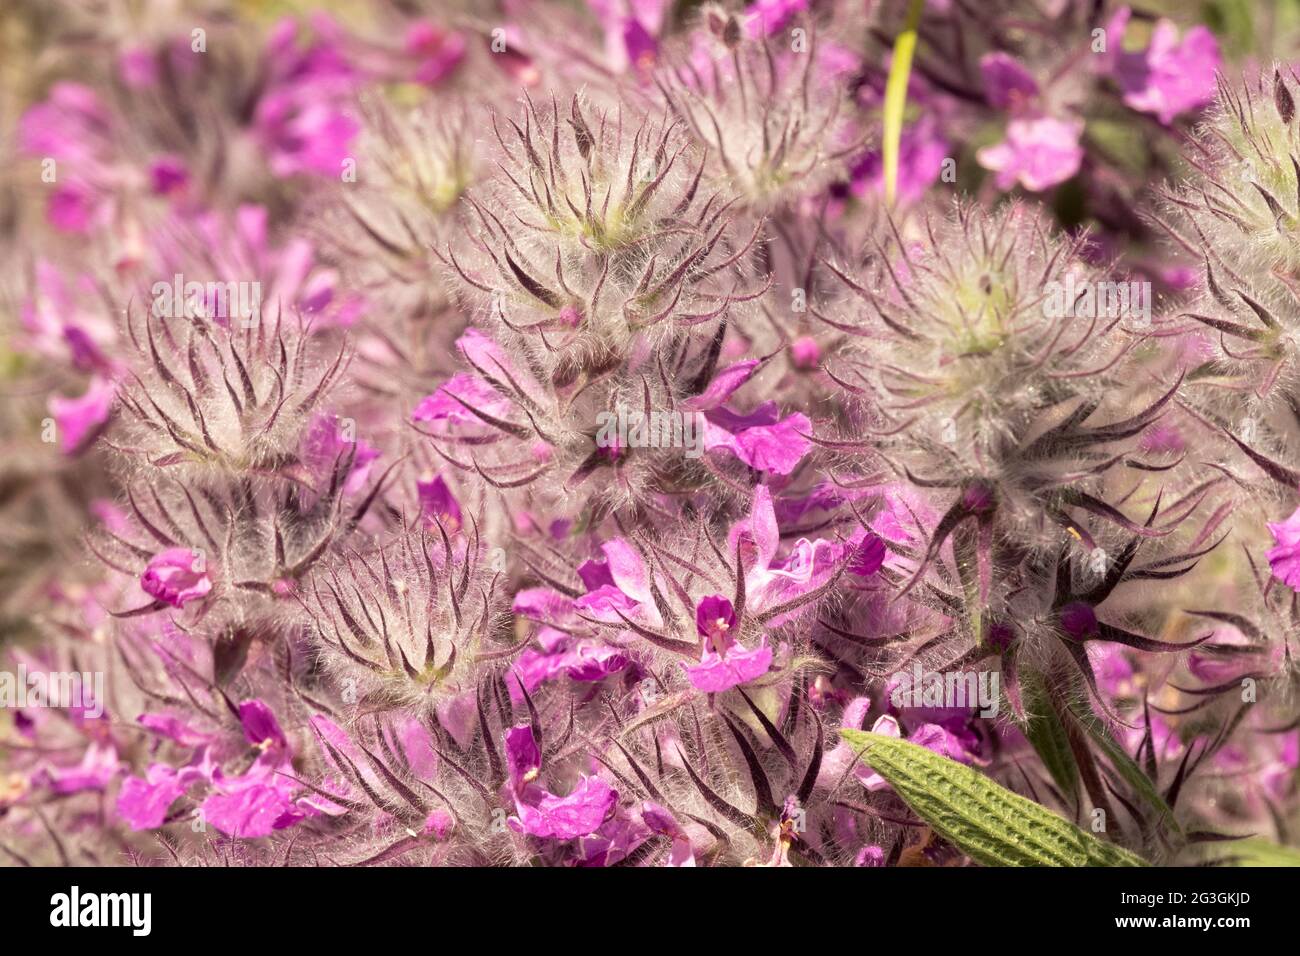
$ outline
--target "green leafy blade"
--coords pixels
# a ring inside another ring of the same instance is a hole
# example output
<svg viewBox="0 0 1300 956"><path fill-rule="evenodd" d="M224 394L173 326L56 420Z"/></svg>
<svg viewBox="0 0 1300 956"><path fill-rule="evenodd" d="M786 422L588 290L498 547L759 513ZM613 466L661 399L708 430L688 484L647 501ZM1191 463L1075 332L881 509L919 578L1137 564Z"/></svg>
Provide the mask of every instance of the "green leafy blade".
<svg viewBox="0 0 1300 956"><path fill-rule="evenodd" d="M1036 803L1006 789L975 770L909 742L864 731L841 730L843 736L910 807L927 824L977 862L993 866L1146 866L1138 856L1097 838Z"/></svg>

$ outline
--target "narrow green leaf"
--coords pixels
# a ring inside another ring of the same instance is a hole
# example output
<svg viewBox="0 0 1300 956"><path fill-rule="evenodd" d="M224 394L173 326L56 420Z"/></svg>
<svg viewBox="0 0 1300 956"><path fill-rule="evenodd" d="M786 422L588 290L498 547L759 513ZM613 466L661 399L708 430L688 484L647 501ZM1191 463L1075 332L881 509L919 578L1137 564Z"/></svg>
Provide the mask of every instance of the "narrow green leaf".
<svg viewBox="0 0 1300 956"><path fill-rule="evenodd" d="M925 0L911 0L904 29L897 37L893 51L885 92L883 108L883 171L887 205L892 207L895 201L900 157L900 145L909 76L917 41L917 33Z"/></svg>
<svg viewBox="0 0 1300 956"><path fill-rule="evenodd" d="M1128 851L1100 840L1040 805L1006 789L975 770L909 742L864 731L842 730L841 734L893 788L912 810L936 831L977 862L993 866L1143 866L1147 863Z"/></svg>
<svg viewBox="0 0 1300 956"><path fill-rule="evenodd" d="M1021 725L1021 729L1066 799L1075 801L1078 782L1078 768L1064 727L1055 708L1051 706L1041 679L1037 675L1025 674L1021 682L1022 692L1027 719Z"/></svg>
<svg viewBox="0 0 1300 956"><path fill-rule="evenodd" d="M1114 738L1109 731L1095 715L1079 705L1070 705L1070 712L1105 754L1115 769L1175 832L1182 834L1182 829L1169 805L1161 795L1155 784Z"/></svg>
<svg viewBox="0 0 1300 956"><path fill-rule="evenodd" d="M1262 838L1251 838L1223 846L1222 851L1235 859L1235 865L1245 867L1300 867L1300 849L1278 845Z"/></svg>

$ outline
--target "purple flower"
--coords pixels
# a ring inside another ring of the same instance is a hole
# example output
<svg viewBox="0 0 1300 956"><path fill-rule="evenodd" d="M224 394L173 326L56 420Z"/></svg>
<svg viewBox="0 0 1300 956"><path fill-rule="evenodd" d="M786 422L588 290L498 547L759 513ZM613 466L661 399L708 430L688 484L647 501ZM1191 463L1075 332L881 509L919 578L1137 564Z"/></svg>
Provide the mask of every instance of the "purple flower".
<svg viewBox="0 0 1300 956"><path fill-rule="evenodd" d="M791 474L811 447L811 442L804 436L812 432L811 422L803 413L795 413L780 419L777 403L770 400L747 415L740 415L720 407L706 413L704 448L709 451L723 449L753 468L782 476Z"/></svg>
<svg viewBox="0 0 1300 956"><path fill-rule="evenodd" d="M505 735L504 742L510 781L512 788L517 791L534 781L538 776L541 765L541 755L530 725L522 724L510 728Z"/></svg>
<svg viewBox="0 0 1300 956"><path fill-rule="evenodd" d="M46 785L53 793L64 795L87 791L104 791L119 772L120 763L116 749L110 745L92 741L76 765L64 767L46 764L34 775L33 783Z"/></svg>
<svg viewBox="0 0 1300 956"><path fill-rule="evenodd" d="M803 371L807 371L817 368L820 364L822 355L821 348L816 339L810 336L801 336L793 341L790 345L791 359L795 367Z"/></svg>
<svg viewBox="0 0 1300 956"><path fill-rule="evenodd" d="M427 524L432 527L439 523L449 536L461 530L463 517L460 505L441 475L436 475L431 477L417 481L417 493Z"/></svg>
<svg viewBox="0 0 1300 956"><path fill-rule="evenodd" d="M749 37L758 38L771 36L780 32L796 14L806 10L808 6L808 0L756 0L745 9L745 14Z"/></svg>
<svg viewBox="0 0 1300 956"><path fill-rule="evenodd" d="M72 455L85 448L97 435L101 427L108 421L116 391L112 381L96 377L91 381L85 393L77 398L50 397L49 409L56 423L61 442L61 449L65 455Z"/></svg>
<svg viewBox="0 0 1300 956"><path fill-rule="evenodd" d="M700 665L692 666L683 665L693 687L701 692L716 693L753 680L768 672L772 662L772 653L765 640L754 650L747 650L736 643L732 635L737 620L731 602L717 594L700 599L696 609L697 630L705 642Z"/></svg>
<svg viewBox="0 0 1300 956"><path fill-rule="evenodd" d="M536 787L531 788L525 799L516 798L516 816L508 817L507 822L515 831L537 837L564 840L574 839L595 832L612 813L617 802L618 794L600 777L584 777L568 796L560 797Z"/></svg>
<svg viewBox="0 0 1300 956"><path fill-rule="evenodd" d="M242 729L248 742L265 751L274 749L278 753L287 750L288 742L273 713L261 700L251 699L240 703L238 710Z"/></svg>
<svg viewBox="0 0 1300 956"><path fill-rule="evenodd" d="M351 145L360 125L339 106L354 87L357 75L341 54L337 29L327 17L316 17L313 22L317 32L325 34L306 47L298 48L298 25L291 19L282 20L272 34L263 58L270 68L270 78L254 110L253 125L255 136L267 154L271 171L280 178L309 173L325 176L338 176L351 152Z"/></svg>
<svg viewBox="0 0 1300 956"><path fill-rule="evenodd" d="M1276 542L1276 546L1265 553L1273 575L1294 590L1300 591L1300 509L1296 509L1285 521L1277 523L1268 523L1267 527Z"/></svg>
<svg viewBox="0 0 1300 956"><path fill-rule="evenodd" d="M315 812L297 805L294 798L296 786L291 779L282 775L279 768L260 758L247 773L228 779L218 770L212 780L213 788L201 804L203 819L228 836L250 839L264 837L279 829L284 829Z"/></svg>
<svg viewBox="0 0 1300 956"><path fill-rule="evenodd" d="M942 119L947 112L946 102L915 82L909 85L909 102L919 102L925 109L916 120L905 125L900 136L897 193L898 201L905 204L915 203L938 181L943 171L944 161L954 153ZM855 196L884 195L883 154L878 148L863 155L852 171L851 191Z"/></svg>
<svg viewBox="0 0 1300 956"><path fill-rule="evenodd" d="M696 619L698 634L721 647L736 623L733 606L730 601L719 595L712 595L702 599L697 606Z"/></svg>
<svg viewBox="0 0 1300 956"><path fill-rule="evenodd" d="M530 694L547 681L563 677L582 683L595 683L625 669L631 661L625 652L595 639L574 637L549 627L541 627L535 639L542 649L527 648L517 659L507 683L512 701L517 705L524 703L523 689Z"/></svg>
<svg viewBox="0 0 1300 956"><path fill-rule="evenodd" d="M152 191L158 195L168 195L179 191L184 188L189 181L189 172L182 158L173 155L159 156L149 164L149 174Z"/></svg>
<svg viewBox="0 0 1300 956"><path fill-rule="evenodd" d="M37 157L51 157L68 161L80 168L92 166L105 157L111 146L111 125L109 115L97 93L86 85L61 81L53 86L47 99L27 110L19 121L18 142L25 153Z"/></svg>
<svg viewBox="0 0 1300 956"><path fill-rule="evenodd" d="M1075 175L1081 167L1084 152L1079 142L1084 126L1082 120L1061 120L1047 117L1013 119L1008 125L1006 139L997 145L981 149L976 153L979 164L997 173L996 182L999 189L1009 189L1018 183L1030 192L1039 192L1063 182Z"/></svg>
<svg viewBox="0 0 1300 956"><path fill-rule="evenodd" d="M696 867L693 847L690 838L672 814L660 805L647 801L641 806L641 818L643 823L652 833L668 837L673 841L667 862L669 867Z"/></svg>
<svg viewBox="0 0 1300 956"><path fill-rule="evenodd" d="M855 858L854 867L883 867L885 863L885 852L879 845L864 845Z"/></svg>
<svg viewBox="0 0 1300 956"><path fill-rule="evenodd" d="M457 373L433 393L419 401L411 417L414 422L446 423L451 426L484 426L482 420L476 417L466 406L477 409L496 418L508 413L511 407L510 401L479 376L465 373Z"/></svg>
<svg viewBox="0 0 1300 956"><path fill-rule="evenodd" d="M986 98L995 107L1016 109L1038 94L1039 88L1031 73L1018 61L1006 53L998 51L986 54L981 58L980 65Z"/></svg>
<svg viewBox="0 0 1300 956"><path fill-rule="evenodd" d="M162 825L171 804L186 791L191 784L202 778L202 773L192 767L183 768L179 771L167 764L155 763L149 767L144 778L128 777L120 789L117 804L117 814L135 830L154 829Z"/></svg>
<svg viewBox="0 0 1300 956"><path fill-rule="evenodd" d="M662 624L662 618L655 604L651 591L650 575L640 554L621 537L606 542L601 546L607 560L605 573L611 583L602 584L575 600L572 605L576 610L607 623L620 623L620 614L656 627ZM588 569L588 575L592 574L594 569ZM591 580L602 580L594 576Z"/></svg>
<svg viewBox="0 0 1300 956"><path fill-rule="evenodd" d="M404 41L405 52L416 59L417 64L414 76L415 82L428 86L436 86L451 75L463 60L466 49L466 41L461 34L445 30L428 20L422 19L414 22L407 29Z"/></svg>
<svg viewBox="0 0 1300 956"><path fill-rule="evenodd" d="M351 494L358 492L366 484L374 462L381 456L379 451L352 433L355 423L345 423L336 415L320 414L314 417L303 441L300 456L303 463L318 481L328 483L337 465L352 455L352 464L344 483L344 493Z"/></svg>
<svg viewBox="0 0 1300 956"><path fill-rule="evenodd" d="M1162 17L1154 27L1148 47L1139 53L1123 51L1123 36L1131 14L1128 6L1117 10L1106 29L1108 62L1112 67L1126 104L1135 110L1155 115L1162 124L1169 125L1179 114L1200 108L1212 100L1216 91L1216 75L1221 61L1217 42L1208 27L1197 25L1188 30L1180 43L1176 24Z"/></svg>
<svg viewBox="0 0 1300 956"><path fill-rule="evenodd" d="M541 754L529 724L513 726L505 735L505 748L516 813L506 821L517 832L537 837L564 840L585 836L598 830L615 809L619 795L600 777L585 777L566 797L557 796L535 783L540 771Z"/></svg>
<svg viewBox="0 0 1300 956"><path fill-rule="evenodd" d="M151 559L141 577L141 586L143 590L157 600L178 608L207 595L212 590L212 582L205 569L202 555L190 549L175 547L160 552Z"/></svg>
<svg viewBox="0 0 1300 956"><path fill-rule="evenodd" d="M757 360L745 360L731 365L717 372L703 392L680 402L682 409L690 411L709 411L722 405L728 397L747 382L762 364Z"/></svg>
<svg viewBox="0 0 1300 956"><path fill-rule="evenodd" d="M722 655L711 651L705 651L701 658L701 664L694 666L684 666L689 681L696 690L707 693L718 693L761 677L770 670L773 655L765 640L757 648L749 652L732 643Z"/></svg>
<svg viewBox="0 0 1300 956"><path fill-rule="evenodd" d="M878 572L883 565L887 551L885 543L881 537L868 531L857 546L848 568L849 573L859 577L868 577Z"/></svg>
<svg viewBox="0 0 1300 956"><path fill-rule="evenodd" d="M620 73L632 70L642 82L650 75L658 60L659 44L656 38L662 28L666 9L669 5L667 0L588 0L588 5L600 20L605 34L605 51L607 64L611 70Z"/></svg>

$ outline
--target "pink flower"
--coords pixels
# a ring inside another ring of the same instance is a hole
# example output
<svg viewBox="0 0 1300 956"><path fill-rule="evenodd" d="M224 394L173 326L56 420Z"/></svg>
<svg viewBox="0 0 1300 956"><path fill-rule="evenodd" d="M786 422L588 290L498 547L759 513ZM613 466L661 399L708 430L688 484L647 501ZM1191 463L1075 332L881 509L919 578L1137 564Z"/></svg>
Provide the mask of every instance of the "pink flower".
<svg viewBox="0 0 1300 956"><path fill-rule="evenodd" d="M697 632L703 637L720 645L727 641L729 632L734 628L736 621L733 607L730 601L719 595L704 597L697 606L696 613Z"/></svg>
<svg viewBox="0 0 1300 956"><path fill-rule="evenodd" d="M1078 173L1085 152L1078 142L1085 126L1082 120L1061 120L1047 117L1013 119L1008 125L1006 139L1001 143L977 151L977 159L982 166L997 173L996 182L999 189L1008 190L1017 184L1032 192L1040 192L1065 181Z"/></svg>
<svg viewBox="0 0 1300 956"><path fill-rule="evenodd" d="M414 76L415 82L428 86L435 86L451 75L463 60L466 48L466 41L462 35L442 29L430 21L421 19L411 24L406 33L404 44L407 53L416 58L417 65Z"/></svg>
<svg viewBox="0 0 1300 956"><path fill-rule="evenodd" d="M1124 7L1116 12L1107 27L1108 62L1122 91L1124 102L1133 109L1154 115L1166 126L1178 115L1204 106L1214 98L1216 90L1216 76L1221 60L1217 42L1208 28L1198 25L1188 30L1180 43L1176 24L1162 17L1155 25L1149 46L1141 52L1126 52L1122 50L1123 35L1130 16L1130 8Z"/></svg>
<svg viewBox="0 0 1300 956"><path fill-rule="evenodd" d="M542 756L529 724L511 727L504 736L510 786L517 814L507 819L507 824L517 832L537 837L561 840L574 839L595 832L613 814L619 795L601 777L586 777L566 796L557 796L536 783L541 769Z"/></svg>
<svg viewBox="0 0 1300 956"><path fill-rule="evenodd" d="M157 600L178 608L189 602L206 596L212 590L212 582L204 569L202 555L184 547L174 547L161 552L153 557L141 577L141 588Z"/></svg>
<svg viewBox="0 0 1300 956"><path fill-rule="evenodd" d="M49 409L56 423L61 440L61 447L64 454L71 455L83 449L97 434L101 426L108 420L116 390L110 381L97 377L91 381L85 394L78 398L71 399L55 396L49 400Z"/></svg>
<svg viewBox="0 0 1300 956"><path fill-rule="evenodd" d="M772 652L764 640L757 649L747 650L732 642L725 652L721 654L706 650L702 656L700 664L695 666L684 666L689 681L696 690L707 693L718 693L754 680L769 672L773 658Z"/></svg>
<svg viewBox="0 0 1300 956"><path fill-rule="evenodd" d="M706 451L725 450L752 468L782 476L791 474L812 446L805 436L813 431L809 418L800 412L780 419L777 403L773 401L764 403L747 415L737 414L719 406L706 414L704 446Z"/></svg>
<svg viewBox="0 0 1300 956"><path fill-rule="evenodd" d="M980 65L986 96L991 105L1000 108L1016 108L1038 95L1039 87L1032 75L1021 63L1006 53L1000 51L986 54L981 58Z"/></svg>
<svg viewBox="0 0 1300 956"><path fill-rule="evenodd" d="M791 359L795 367L803 371L815 369L819 366L822 355L821 349L816 339L810 336L801 336L793 341L790 346Z"/></svg>
<svg viewBox="0 0 1300 956"><path fill-rule="evenodd" d="M751 681L768 672L772 662L772 652L764 640L755 650L748 650L737 644L732 635L737 621L730 601L717 594L703 598L697 605L696 612L697 630L704 639L705 648L698 666L684 666L688 679L696 690L709 693L717 693Z"/></svg>
<svg viewBox="0 0 1300 956"><path fill-rule="evenodd" d="M440 474L417 482L417 493L427 524L431 527L437 527L439 522L448 535L453 535L461 529L463 521L461 506Z"/></svg>
<svg viewBox="0 0 1300 956"><path fill-rule="evenodd" d="M900 202L906 204L916 202L940 177L945 159L952 155L953 150L936 117L928 111L904 128L901 135L897 195ZM884 194L883 156L879 150L872 150L853 168L851 189L854 195L865 196L870 192Z"/></svg>
<svg viewBox="0 0 1300 956"><path fill-rule="evenodd" d="M1294 590L1300 590L1300 508L1283 522L1266 524L1277 545L1266 553L1273 575Z"/></svg>
<svg viewBox="0 0 1300 956"><path fill-rule="evenodd" d="M343 420L334 415L318 414L313 420L303 440L300 455L302 462L319 482L327 485L336 467L352 456L352 464L344 483L344 493L353 495L365 486L374 462L381 456L379 451L355 435L355 423Z"/></svg>
<svg viewBox="0 0 1300 956"><path fill-rule="evenodd" d="M117 814L135 830L153 829L161 826L172 803L186 791L190 785L203 778L203 774L195 767L186 767L179 770L163 763L154 763L147 769L145 778L129 777L122 783L117 802Z"/></svg>
<svg viewBox="0 0 1300 956"><path fill-rule="evenodd" d="M273 32L264 55L271 76L256 106L253 119L254 134L267 155L271 171L280 178L306 173L338 177L351 151L351 144L361 127L342 107L345 96L351 92L358 77L341 53L339 29L325 16L312 21L317 32L323 35L301 50L297 42L298 25L291 19L283 20Z"/></svg>

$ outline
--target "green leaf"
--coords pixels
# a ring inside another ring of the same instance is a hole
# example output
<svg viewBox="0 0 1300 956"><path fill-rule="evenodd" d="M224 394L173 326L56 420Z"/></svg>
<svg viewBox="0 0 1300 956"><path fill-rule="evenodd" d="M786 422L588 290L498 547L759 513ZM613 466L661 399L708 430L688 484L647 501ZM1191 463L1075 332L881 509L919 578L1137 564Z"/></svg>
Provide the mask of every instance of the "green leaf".
<svg viewBox="0 0 1300 956"><path fill-rule="evenodd" d="M1171 808L1160 793L1155 784L1114 738L1109 731L1093 713L1076 704L1069 707L1070 711L1109 759L1114 768L1175 832L1182 834L1182 829L1177 821Z"/></svg>
<svg viewBox="0 0 1300 956"><path fill-rule="evenodd" d="M905 25L895 41L883 102L883 132L882 147L884 184L888 206L894 206L899 168L901 138L909 77L917 40L918 29L925 0L911 0Z"/></svg>
<svg viewBox="0 0 1300 956"><path fill-rule="evenodd" d="M1035 674L1025 674L1020 681L1027 718L1021 725L1021 729L1066 799L1075 801L1078 782L1078 768L1067 733L1047 695L1041 679Z"/></svg>
<svg viewBox="0 0 1300 956"><path fill-rule="evenodd" d="M975 770L909 742L864 731L842 730L841 734L892 787L911 809L936 831L977 862L993 866L1143 866L1147 863L1128 851L1098 839L1057 814L1005 788Z"/></svg>
<svg viewBox="0 0 1300 956"><path fill-rule="evenodd" d="M1237 861L1235 865L1245 867L1300 867L1300 849L1278 845L1262 838L1250 838L1229 845L1223 850Z"/></svg>

